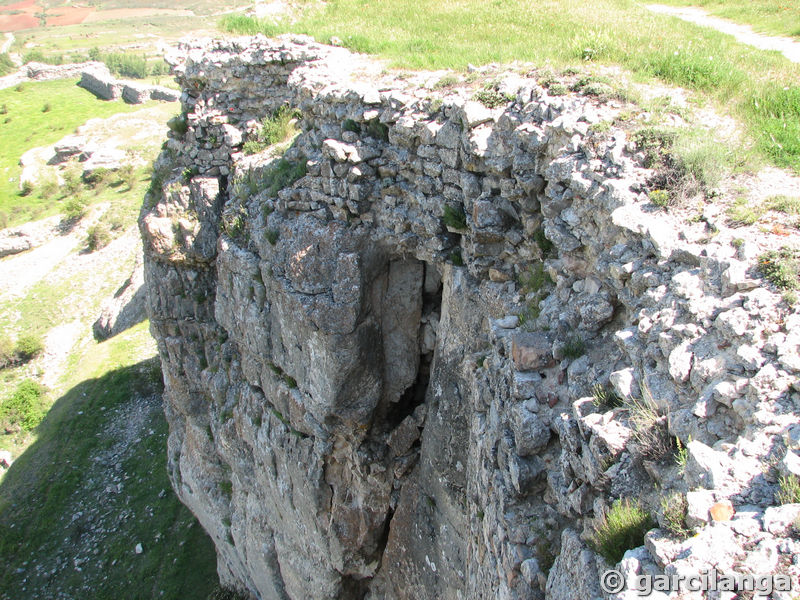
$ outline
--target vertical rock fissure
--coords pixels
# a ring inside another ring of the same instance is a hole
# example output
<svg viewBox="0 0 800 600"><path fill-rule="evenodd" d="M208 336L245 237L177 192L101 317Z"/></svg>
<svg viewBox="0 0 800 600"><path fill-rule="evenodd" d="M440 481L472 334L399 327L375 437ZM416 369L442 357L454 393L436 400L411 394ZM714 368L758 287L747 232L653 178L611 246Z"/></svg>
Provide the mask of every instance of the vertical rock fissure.
<svg viewBox="0 0 800 600"><path fill-rule="evenodd" d="M407 338L416 339L416 351L420 354L412 360L402 360L405 364L416 363L417 367L413 382L404 389L396 401L387 403L373 422L373 435L381 436L387 446L393 479L390 504L387 510L382 532L377 544L376 558L382 562L389 542L392 520L397 509L403 487L416 477L414 468L418 462L426 414L426 402L434 357L442 300L441 276L437 267L424 262L422 271L417 271L422 277L422 281L417 280L412 287L420 294L418 320L414 323L406 323L406 330L400 334ZM352 590L359 592L367 588L356 587ZM361 598L358 594L346 597Z"/></svg>

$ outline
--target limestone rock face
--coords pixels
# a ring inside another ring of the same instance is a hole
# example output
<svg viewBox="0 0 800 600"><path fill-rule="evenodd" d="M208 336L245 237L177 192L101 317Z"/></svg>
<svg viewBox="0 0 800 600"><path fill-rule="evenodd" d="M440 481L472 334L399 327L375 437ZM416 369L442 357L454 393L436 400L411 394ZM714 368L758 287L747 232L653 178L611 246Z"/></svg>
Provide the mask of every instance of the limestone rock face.
<svg viewBox="0 0 800 600"><path fill-rule="evenodd" d="M474 89L433 90L428 73L393 81L380 64L304 38L195 41L179 49L172 64L181 87L182 112L155 166L154 185L141 213L147 310L163 364L169 436L169 471L176 492L215 540L222 582L261 599L500 599L598 597L602 560L587 541L615 498L637 499L660 520L662 495L706 487L708 494L692 495L692 524L701 532L680 546L659 529L623 560L626 574L698 567L723 543L730 565L757 532L766 552L794 550L782 527L795 514L768 512L778 485L763 463L780 464L797 427L798 390L790 312L777 294L738 276L746 270L723 229L705 245L686 242L673 215L648 211L647 178L623 131L593 133L591 123L612 120L619 109L578 95L551 97L531 79L499 72L497 82L510 101L492 111L473 102ZM298 135L286 144L246 157L241 147L282 105L298 110ZM706 505L729 501L733 518L710 524Z"/></svg>
<svg viewBox="0 0 800 600"><path fill-rule="evenodd" d="M115 293L113 297L108 300L103 304L100 315L93 325L93 333L96 340L103 340L116 335L142 321L146 318L145 296L143 266L142 261L137 261L133 271L130 276Z"/></svg>

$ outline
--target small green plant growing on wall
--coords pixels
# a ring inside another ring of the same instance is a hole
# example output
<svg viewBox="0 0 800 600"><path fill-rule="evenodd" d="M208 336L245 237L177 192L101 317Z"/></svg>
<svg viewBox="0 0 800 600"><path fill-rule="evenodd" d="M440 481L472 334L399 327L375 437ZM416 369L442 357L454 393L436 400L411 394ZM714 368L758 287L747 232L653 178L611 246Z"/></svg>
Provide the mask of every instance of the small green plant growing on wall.
<svg viewBox="0 0 800 600"><path fill-rule="evenodd" d="M448 204L444 206L444 210L442 218L447 227L458 230L466 230L467 228L466 216L462 207L457 208Z"/></svg>
<svg viewBox="0 0 800 600"><path fill-rule="evenodd" d="M644 534L655 525L652 518L642 507L638 502L626 498L616 500L595 531L590 541L591 547L611 564L619 563L626 551L644 544Z"/></svg>

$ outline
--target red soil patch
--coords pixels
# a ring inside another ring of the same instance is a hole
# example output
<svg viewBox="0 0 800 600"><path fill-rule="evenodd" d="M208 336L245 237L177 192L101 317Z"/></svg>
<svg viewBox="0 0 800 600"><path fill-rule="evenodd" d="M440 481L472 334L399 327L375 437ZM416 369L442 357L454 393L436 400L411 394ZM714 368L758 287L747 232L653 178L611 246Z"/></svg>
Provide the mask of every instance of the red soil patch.
<svg viewBox="0 0 800 600"><path fill-rule="evenodd" d="M20 0L22 1L10 4L0 4L0 11L20 10L24 10L29 8L34 7L35 0Z"/></svg>
<svg viewBox="0 0 800 600"><path fill-rule="evenodd" d="M40 7L35 5L33 0L22 0L12 4L0 5L0 31L5 32L38 27L40 22L35 15L41 11ZM95 9L87 7L79 7L64 6L48 9L46 26L58 26L78 24L82 23ZM8 13L20 11L18 14L8 14Z"/></svg>

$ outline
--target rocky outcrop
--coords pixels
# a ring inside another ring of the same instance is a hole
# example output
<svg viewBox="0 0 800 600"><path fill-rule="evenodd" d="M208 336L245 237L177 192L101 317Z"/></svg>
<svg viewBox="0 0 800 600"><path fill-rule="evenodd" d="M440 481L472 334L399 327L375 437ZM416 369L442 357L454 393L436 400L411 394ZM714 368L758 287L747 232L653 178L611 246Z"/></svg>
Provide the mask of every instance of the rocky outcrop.
<svg viewBox="0 0 800 600"><path fill-rule="evenodd" d="M114 336L146 319L144 279L143 274L143 263L138 259L134 269L128 278L115 293L113 297L104 302L100 315L93 325L93 333L96 340L104 340Z"/></svg>
<svg viewBox="0 0 800 600"><path fill-rule="evenodd" d="M106 66L101 63L94 63L91 68L84 69L81 73L81 78L78 85L86 89L99 98L105 100L116 100L120 98L130 104L140 104L152 99L171 102L177 101L179 97L179 92L162 86L151 85L125 80L118 80L111 74Z"/></svg>
<svg viewBox="0 0 800 600"><path fill-rule="evenodd" d="M31 249L33 245L29 236L22 232L16 231L8 231L0 234L0 258L11 255L17 254Z"/></svg>
<svg viewBox="0 0 800 600"><path fill-rule="evenodd" d="M637 499L663 522L661 499L701 488L712 496L692 496L692 523L701 534L681 543L658 528L620 564L626 575L707 565L711 547L728 569L761 569L740 556L755 539L764 541L764 556L783 556L770 566L794 573L795 543L786 537L788 514L770 512L783 462L796 462L799 316L759 279L752 260L758 249L723 228L709 238L705 223L685 224L648 202L649 172L622 130L591 126L611 119L623 107L576 95L554 96L514 70L487 73L496 109L474 102L474 87L435 92L430 73L395 80L380 64L307 40L250 38L183 45L173 58L184 110L155 166L155 188L142 210L148 312L163 364L169 434L169 469L174 488L216 542L221 580L257 598L595 598L604 561L586 545L595 525L615 498ZM242 143L257 132L260 120L285 105L299 111L299 134L280 158L274 148L250 157L241 152ZM727 506L737 517L720 525Z"/></svg>

